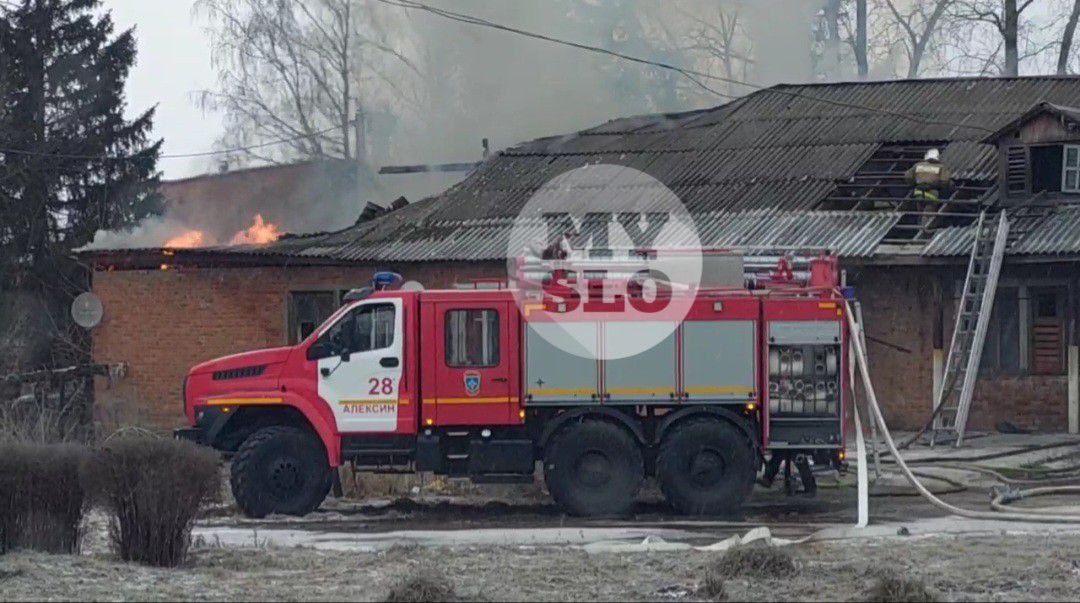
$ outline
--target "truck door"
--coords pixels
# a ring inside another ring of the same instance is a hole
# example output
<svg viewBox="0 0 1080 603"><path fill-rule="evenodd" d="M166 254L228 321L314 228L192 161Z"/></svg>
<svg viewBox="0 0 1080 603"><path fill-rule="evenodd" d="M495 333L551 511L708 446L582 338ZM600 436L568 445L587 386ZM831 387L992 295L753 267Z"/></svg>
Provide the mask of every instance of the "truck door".
<svg viewBox="0 0 1080 603"><path fill-rule="evenodd" d="M440 302L435 304L436 338L436 356L433 360L437 365L435 389L435 416L436 425L497 425L518 423L517 352L512 346L516 314L513 303L508 301L486 302Z"/></svg>
<svg viewBox="0 0 1080 603"><path fill-rule="evenodd" d="M317 365L316 376L319 396L329 405L340 433L394 433L400 424L411 425L415 420L415 412L406 399L399 399L403 367L403 305L400 299L375 299L357 305L324 331L308 350L308 361Z"/></svg>

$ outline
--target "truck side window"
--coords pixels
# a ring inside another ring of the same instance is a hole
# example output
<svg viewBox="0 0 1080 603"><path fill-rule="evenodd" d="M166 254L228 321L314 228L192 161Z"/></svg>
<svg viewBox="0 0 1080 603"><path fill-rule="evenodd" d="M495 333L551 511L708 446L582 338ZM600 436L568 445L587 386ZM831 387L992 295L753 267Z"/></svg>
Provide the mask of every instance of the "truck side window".
<svg viewBox="0 0 1080 603"><path fill-rule="evenodd" d="M308 359L313 360L350 353L365 352L389 347L394 343L395 320L395 309L393 304L369 304L355 308L343 317L328 330L309 348Z"/></svg>
<svg viewBox="0 0 1080 603"><path fill-rule="evenodd" d="M457 368L490 367L498 366L500 361L499 342L499 318L498 311L493 309L448 310L445 317L445 362L448 367Z"/></svg>

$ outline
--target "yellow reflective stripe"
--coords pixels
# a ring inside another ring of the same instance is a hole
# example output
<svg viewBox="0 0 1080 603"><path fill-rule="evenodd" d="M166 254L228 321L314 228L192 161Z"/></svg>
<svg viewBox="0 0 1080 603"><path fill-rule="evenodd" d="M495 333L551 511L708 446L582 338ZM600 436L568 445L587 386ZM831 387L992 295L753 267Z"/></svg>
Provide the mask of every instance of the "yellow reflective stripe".
<svg viewBox="0 0 1080 603"><path fill-rule="evenodd" d="M425 399L424 403L433 404L482 404L505 403L511 403L519 401L517 397L507 397L481 397L459 398L445 398Z"/></svg>
<svg viewBox="0 0 1080 603"><path fill-rule="evenodd" d="M271 404L282 403L283 399L279 397L250 397L248 398L221 398L209 400L205 403L210 406L231 406L242 405Z"/></svg>
<svg viewBox="0 0 1080 603"><path fill-rule="evenodd" d="M605 391L611 394L670 394L674 393L673 389L669 388L610 388Z"/></svg>
<svg viewBox="0 0 1080 603"><path fill-rule="evenodd" d="M527 390L528 394L536 396L555 395L591 395L596 394L596 390L587 388L579 389L553 388L546 388L542 389L531 389Z"/></svg>
<svg viewBox="0 0 1080 603"><path fill-rule="evenodd" d="M741 386L710 386L706 387L693 387L685 388L685 392L691 394L703 394L707 393L730 394L749 394L755 391L753 387Z"/></svg>
<svg viewBox="0 0 1080 603"><path fill-rule="evenodd" d="M539 310L543 310L545 307L545 305L541 303L542 304L525 304L524 309L524 314L527 318L533 311Z"/></svg>

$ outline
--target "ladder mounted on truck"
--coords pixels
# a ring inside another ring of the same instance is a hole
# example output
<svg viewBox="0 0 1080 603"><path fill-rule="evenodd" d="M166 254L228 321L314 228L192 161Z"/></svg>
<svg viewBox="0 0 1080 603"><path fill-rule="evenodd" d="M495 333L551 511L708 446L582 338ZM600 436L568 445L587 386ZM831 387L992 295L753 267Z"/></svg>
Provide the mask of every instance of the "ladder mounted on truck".
<svg viewBox="0 0 1080 603"><path fill-rule="evenodd" d="M941 439L953 437L957 447L962 446L975 386L1005 250L1008 245L1010 224L1004 209L995 217L987 218L985 209L978 218L975 238L968 266L940 391L935 392L935 409L930 420L917 434L905 443L906 447L930 430L929 442L931 447Z"/></svg>

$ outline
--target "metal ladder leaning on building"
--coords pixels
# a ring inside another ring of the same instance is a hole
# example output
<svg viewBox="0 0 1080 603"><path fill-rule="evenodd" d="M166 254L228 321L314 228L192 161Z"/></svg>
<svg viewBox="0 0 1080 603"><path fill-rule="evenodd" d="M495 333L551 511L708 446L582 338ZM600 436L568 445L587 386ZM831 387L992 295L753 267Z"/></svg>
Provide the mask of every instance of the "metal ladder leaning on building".
<svg viewBox="0 0 1080 603"><path fill-rule="evenodd" d="M976 234L960 301L940 391L935 392L935 410L929 422L913 437L905 443L904 448L930 430L929 442L932 447L942 436L951 435L955 438L955 445L959 447L963 442L984 345L1005 250L1008 244L1010 223L1003 209L996 217L987 218L985 210L980 215L977 223Z"/></svg>

